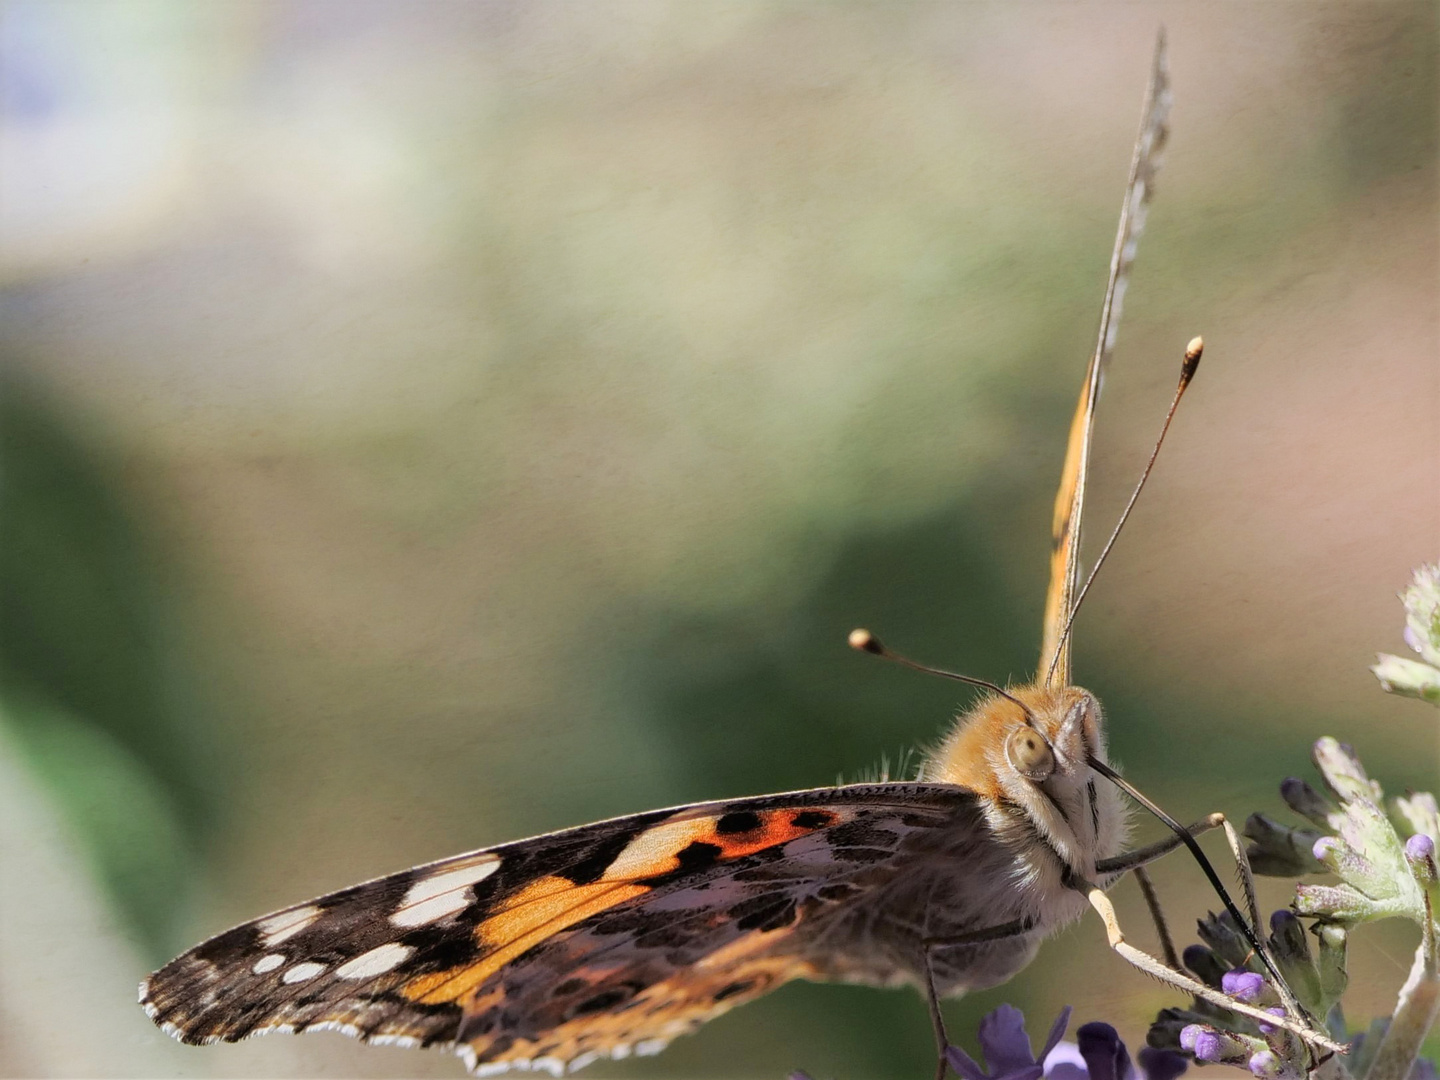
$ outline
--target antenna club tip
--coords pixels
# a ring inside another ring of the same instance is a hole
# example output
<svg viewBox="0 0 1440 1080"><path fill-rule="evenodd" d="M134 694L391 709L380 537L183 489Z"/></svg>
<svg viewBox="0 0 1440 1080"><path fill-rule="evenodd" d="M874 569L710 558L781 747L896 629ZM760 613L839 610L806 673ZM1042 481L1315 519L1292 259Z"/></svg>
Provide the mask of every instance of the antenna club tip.
<svg viewBox="0 0 1440 1080"><path fill-rule="evenodd" d="M849 633L848 642L851 648L858 650L877 654L881 652L880 642L867 630L862 628L856 628Z"/></svg>
<svg viewBox="0 0 1440 1080"><path fill-rule="evenodd" d="M1185 388L1196 373L1204 348L1204 342L1202 337L1196 336L1188 344L1185 351L1180 382L1181 390Z"/></svg>

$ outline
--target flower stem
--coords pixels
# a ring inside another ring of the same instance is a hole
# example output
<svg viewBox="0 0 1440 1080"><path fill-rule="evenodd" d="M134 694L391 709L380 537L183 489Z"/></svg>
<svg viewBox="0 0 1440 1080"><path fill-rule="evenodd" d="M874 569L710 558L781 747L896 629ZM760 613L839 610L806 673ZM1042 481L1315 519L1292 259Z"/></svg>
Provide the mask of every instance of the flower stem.
<svg viewBox="0 0 1440 1080"><path fill-rule="evenodd" d="M1396 1009L1379 1048L1364 1080L1405 1080L1426 1036L1440 1014L1440 973L1433 927L1427 927L1417 951L1410 975L1400 993Z"/></svg>

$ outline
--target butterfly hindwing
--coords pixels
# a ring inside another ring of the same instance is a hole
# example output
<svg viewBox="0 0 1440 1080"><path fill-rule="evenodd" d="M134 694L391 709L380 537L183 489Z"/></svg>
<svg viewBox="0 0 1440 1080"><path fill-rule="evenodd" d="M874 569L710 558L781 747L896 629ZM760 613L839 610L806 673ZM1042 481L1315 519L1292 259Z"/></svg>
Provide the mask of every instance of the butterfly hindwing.
<svg viewBox="0 0 1440 1080"><path fill-rule="evenodd" d="M556 1069L600 1057L652 1050L718 1014L795 977L834 977L834 956L848 943L816 939L828 916L858 901L902 867L921 834L954 830L977 837L982 828L973 796L958 788L920 784L862 784L676 808L616 819L448 859L350 888L236 927L190 950L151 976L142 987L142 1002L155 1021L187 1042L233 1041L262 1031L336 1029L376 1042L454 1046L481 1072L526 1062Z"/></svg>
<svg viewBox="0 0 1440 1080"><path fill-rule="evenodd" d="M1037 678L1041 685L1059 689L1071 684L1070 649L1065 636L1079 585L1080 530L1097 405L1106 366L1112 351L1128 277L1145 220L1168 130L1168 115L1171 101L1163 33L1158 39L1140 127L1135 144L1101 314L1097 344L1089 364L1070 430L1062 476L1053 509L1051 568L1044 615L1041 657Z"/></svg>

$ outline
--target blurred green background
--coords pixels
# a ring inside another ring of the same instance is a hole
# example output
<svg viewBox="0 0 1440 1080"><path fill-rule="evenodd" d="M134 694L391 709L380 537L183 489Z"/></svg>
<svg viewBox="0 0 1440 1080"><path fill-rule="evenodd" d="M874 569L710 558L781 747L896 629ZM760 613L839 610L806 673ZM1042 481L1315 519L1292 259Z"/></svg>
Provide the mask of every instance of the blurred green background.
<svg viewBox="0 0 1440 1080"><path fill-rule="evenodd" d="M1435 713L1382 695L1365 669L1376 649L1400 650L1397 590L1440 545L1440 307L1437 303L1436 4L1222 4L129 2L4 4L0 340L0 1073L7 1075L459 1075L458 1061L320 1035L193 1050L170 1043L132 1003L143 972L227 925L369 876L526 834L669 803L853 780L940 732L965 695L847 651L845 632L862 623L914 655L990 679L1025 678L1035 665L1051 497L1093 328L1155 28L1170 31L1175 131L1130 292L1100 424L1089 539L1108 531L1158 426L1187 338L1204 333L1207 358L1152 485L1077 627L1077 679L1107 703L1114 757L1177 817L1278 807L1275 787L1323 732L1351 739L1390 789L1437 783ZM648 1060L594 1066L595 1077L922 1076L933 1053L922 1003L911 993L794 985ZM1010 999L1042 1027L1064 1002L1136 1039L1167 994L1122 965L1089 920L1055 939L1012 985L951 1005L952 1030L968 1039L981 1012ZM1378 930L1356 936L1353 1020L1387 1008L1409 965L1410 938ZM1210 901L1197 872L1175 857L1156 876L1182 932ZM1150 942L1127 883L1121 911Z"/></svg>

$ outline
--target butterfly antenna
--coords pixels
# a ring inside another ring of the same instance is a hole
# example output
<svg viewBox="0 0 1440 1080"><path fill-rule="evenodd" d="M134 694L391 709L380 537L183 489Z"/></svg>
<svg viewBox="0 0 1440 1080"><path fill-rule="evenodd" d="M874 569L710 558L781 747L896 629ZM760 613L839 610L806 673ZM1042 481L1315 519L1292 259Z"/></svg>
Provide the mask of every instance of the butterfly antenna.
<svg viewBox="0 0 1440 1080"><path fill-rule="evenodd" d="M1181 399L1197 370L1204 348L1203 338L1197 336L1190 341L1185 351L1180 378L1160 432L1143 472L1114 528L1075 599L1059 640L1055 655L1058 659L1071 632L1080 607L1102 565L1106 560L1134 507L1152 471Z"/></svg>
<svg viewBox="0 0 1440 1080"><path fill-rule="evenodd" d="M1227 892L1217 873L1190 831L1116 772L1110 766L1093 755L1088 755L1087 762L1090 767L1105 777L1170 828L1189 850L1205 874L1229 913L1236 922L1252 948L1277 982L1283 982L1283 978L1273 965L1246 917L1239 910Z"/></svg>
<svg viewBox="0 0 1440 1080"><path fill-rule="evenodd" d="M1021 709L1032 726L1038 726L1038 721L1031 709L1023 702L993 682L940 669L919 663L892 651L865 629L859 627L851 632L848 638L849 645L858 651L867 652L916 671L965 683L986 689L1014 703Z"/></svg>

